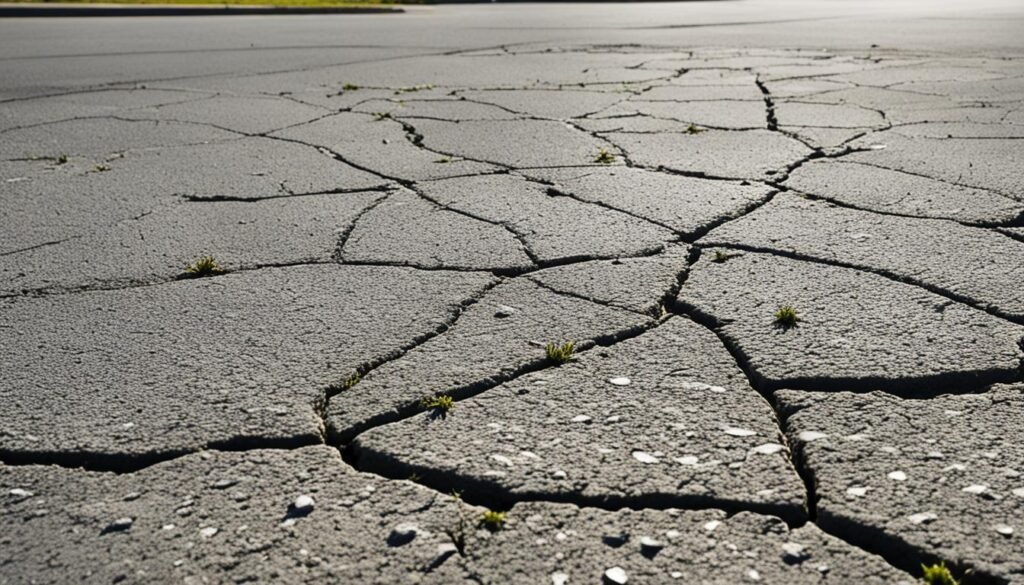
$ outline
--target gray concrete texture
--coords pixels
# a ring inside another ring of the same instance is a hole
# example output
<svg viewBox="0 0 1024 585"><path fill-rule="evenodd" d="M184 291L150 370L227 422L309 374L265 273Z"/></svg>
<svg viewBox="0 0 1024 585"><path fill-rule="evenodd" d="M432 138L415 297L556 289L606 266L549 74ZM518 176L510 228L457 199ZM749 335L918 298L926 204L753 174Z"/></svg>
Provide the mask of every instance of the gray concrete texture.
<svg viewBox="0 0 1024 585"><path fill-rule="evenodd" d="M743 0L727 3L480 5L410 7L405 14L0 21L0 583L290 583L915 583L925 564L944 562L964 585L1024 584L1024 459L1021 451L1024 338L1024 150L1024 9L1009 0L972 1L971 18L944 3L817 3Z"/></svg>

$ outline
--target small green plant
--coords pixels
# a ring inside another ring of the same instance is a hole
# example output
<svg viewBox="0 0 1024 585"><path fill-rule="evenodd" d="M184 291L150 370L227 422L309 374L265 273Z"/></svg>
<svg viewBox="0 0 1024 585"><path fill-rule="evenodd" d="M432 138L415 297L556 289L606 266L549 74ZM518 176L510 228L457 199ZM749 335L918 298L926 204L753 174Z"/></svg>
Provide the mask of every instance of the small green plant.
<svg viewBox="0 0 1024 585"><path fill-rule="evenodd" d="M373 114L375 121L381 121L387 119L392 119L391 113L387 112L374 112Z"/></svg>
<svg viewBox="0 0 1024 585"><path fill-rule="evenodd" d="M404 87L397 89L394 93L394 95L399 95L405 93L410 93L425 90L429 90L435 87L431 84L423 84L417 85Z"/></svg>
<svg viewBox="0 0 1024 585"><path fill-rule="evenodd" d="M95 164L93 171L96 172L105 172L110 170L111 168L109 165L105 164L97 164L96 166Z"/></svg>
<svg viewBox="0 0 1024 585"><path fill-rule="evenodd" d="M438 159L434 161L435 163L442 164L448 163L452 162L452 158L446 156Z"/></svg>
<svg viewBox="0 0 1024 585"><path fill-rule="evenodd" d="M485 528L493 532L501 529L506 521L507 513L503 511L486 510L481 517L480 522Z"/></svg>
<svg viewBox="0 0 1024 585"><path fill-rule="evenodd" d="M342 390L349 390L361 381L361 375L357 372L351 375L343 382L341 386Z"/></svg>
<svg viewBox="0 0 1024 585"><path fill-rule="evenodd" d="M55 160L56 164L59 165L63 165L67 163L69 159L67 155L65 154L60 154Z"/></svg>
<svg viewBox="0 0 1024 585"><path fill-rule="evenodd" d="M698 134L706 131L706 129L697 126L691 123L686 129L685 133L693 135L694 134Z"/></svg>
<svg viewBox="0 0 1024 585"><path fill-rule="evenodd" d="M953 576L950 570L946 567L944 562L931 565L922 565L922 572L923 570L922 581L928 585L959 585L959 583Z"/></svg>
<svg viewBox="0 0 1024 585"><path fill-rule="evenodd" d="M784 305L777 310L774 314L775 324L785 330L795 327L800 319L796 310L791 305Z"/></svg>
<svg viewBox="0 0 1024 585"><path fill-rule="evenodd" d="M343 91L356 91L360 89L360 86L350 83L346 83L342 86Z"/></svg>
<svg viewBox="0 0 1024 585"><path fill-rule="evenodd" d="M731 254L727 252L720 250L716 250L713 257L712 262L719 263L723 263L732 258L738 256L738 254Z"/></svg>
<svg viewBox="0 0 1024 585"><path fill-rule="evenodd" d="M446 413L452 409L454 405L454 399L449 395L444 394L439 396L427 397L422 400L422 405L426 408L432 410L437 413L443 414Z"/></svg>
<svg viewBox="0 0 1024 585"><path fill-rule="evenodd" d="M192 264L185 267L185 274L190 277L196 278L222 274L226 272L212 256L204 256Z"/></svg>
<svg viewBox="0 0 1024 585"><path fill-rule="evenodd" d="M605 164L609 164L615 162L615 156L611 152L604 148L601 148L597 156L595 157L594 162Z"/></svg>
<svg viewBox="0 0 1024 585"><path fill-rule="evenodd" d="M573 356L575 349L575 343L570 341L565 343L560 346L554 343L548 343L545 347L545 351L548 359L553 362L561 364L569 361Z"/></svg>

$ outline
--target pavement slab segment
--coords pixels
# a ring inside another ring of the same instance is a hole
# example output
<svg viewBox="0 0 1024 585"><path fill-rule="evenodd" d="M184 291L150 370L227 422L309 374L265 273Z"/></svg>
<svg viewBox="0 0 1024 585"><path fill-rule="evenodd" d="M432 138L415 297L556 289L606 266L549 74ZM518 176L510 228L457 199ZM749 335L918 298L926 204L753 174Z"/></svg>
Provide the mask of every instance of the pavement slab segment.
<svg viewBox="0 0 1024 585"><path fill-rule="evenodd" d="M1024 556L1020 555L1024 536L1024 453L1020 439L1024 431L1024 384L996 385L976 394L938 396L927 400L902 398L876 391L865 394L780 391L776 393L788 435L814 485L818 524L828 532L905 565L913 559L942 559L961 570L970 569L980 573L966 582L1021 582L1024 577Z"/></svg>
<svg viewBox="0 0 1024 585"><path fill-rule="evenodd" d="M765 254L706 248L677 295L678 309L715 328L761 391L783 388L851 390L860 391L876 389L937 394L950 388L977 387L990 383L1016 379L1020 374L1024 328L918 287L864 271ZM791 327L777 321L776 313L785 306L793 307L799 320Z"/></svg>
<svg viewBox="0 0 1024 585"><path fill-rule="evenodd" d="M482 583L598 582L615 567L634 581L669 583L688 573L706 582L723 585L749 579L753 572L766 583L820 583L821 576L867 583L911 583L911 577L811 526L791 530L779 519L745 512L730 517L721 511L596 510L549 503L519 504L510 511L501 529L490 533L480 523L484 510L406 481L389 480L352 470L330 446L312 446L291 451L259 450L237 453L209 451L158 464L132 474L120 475L41 466L0 467L3 506L0 515L6 557L5 576L12 583L58 584L72 580L131 583L178 581L313 583L332 581L368 583L418 582L427 584Z"/></svg>
<svg viewBox="0 0 1024 585"><path fill-rule="evenodd" d="M995 224L1013 222L1024 216L1024 203L989 191L936 180L926 177L854 162L842 159L832 160L823 159L808 162L791 172L784 183L786 187L847 206L883 213L919 217L948 219L971 224Z"/></svg>
<svg viewBox="0 0 1024 585"><path fill-rule="evenodd" d="M649 332L605 348L596 348L561 366L528 374L456 404L445 416L430 412L369 430L358 437L352 447L358 468L391 477L416 476L442 492L457 489L502 507L521 500L559 501L602 506L716 508L759 511L802 523L804 486L791 465L771 407L751 386L715 334L684 317L673 317Z"/></svg>
<svg viewBox="0 0 1024 585"><path fill-rule="evenodd" d="M424 409L420 402L427 397L446 394L458 399L501 383L520 374L548 366L544 347L548 343L576 342L578 349L585 349L596 340L609 341L639 332L655 323L651 317L557 293L526 279L515 278L498 285L465 311L447 332L418 346L398 359L386 363L367 374L360 383L332 397L327 410L327 420L331 437L346 443L366 429L411 415Z"/></svg>
<svg viewBox="0 0 1024 585"><path fill-rule="evenodd" d="M396 268L322 265L264 269L123 290L0 299L0 396L5 407L5 431L0 437L0 455L7 461L52 462L115 469L134 466L210 446L288 446L321 441L322 420L319 414L328 386L341 383L361 367L393 356L444 329L466 303L493 282L489 275Z"/></svg>
<svg viewBox="0 0 1024 585"><path fill-rule="evenodd" d="M340 238L364 210L385 196L383 192L357 192L309 197L288 197L249 202L229 201L199 202L179 202L156 209L142 217L130 219L76 238L10 255L0 256L0 295L44 291L70 291L95 288L118 288L170 281L185 275L187 267L203 257L213 257L224 270L254 269L258 267L330 262L334 255Z"/></svg>
<svg viewBox="0 0 1024 585"><path fill-rule="evenodd" d="M540 263L562 263L577 260L647 255L660 252L668 243L679 239L672 231L648 221L605 207L591 204L551 192L548 186L509 174L492 175L458 178L419 184L418 188L426 197L443 206L488 221L504 225L522 239L532 256Z"/></svg>
<svg viewBox="0 0 1024 585"><path fill-rule="evenodd" d="M487 270L505 273L518 273L536 267L520 241L506 228L440 207L410 191L403 190L393 194L362 217L349 235L340 254L342 261L353 263L406 265L432 269L442 268L462 270Z"/></svg>
<svg viewBox="0 0 1024 585"><path fill-rule="evenodd" d="M1018 285L1024 281L1024 244L993 230L965 226L945 220L909 218L860 211L781 192L768 203L751 213L717 228L699 241L705 246L729 246L777 253L881 273L901 281L910 282L1020 323L1024 323L1024 289Z"/></svg>

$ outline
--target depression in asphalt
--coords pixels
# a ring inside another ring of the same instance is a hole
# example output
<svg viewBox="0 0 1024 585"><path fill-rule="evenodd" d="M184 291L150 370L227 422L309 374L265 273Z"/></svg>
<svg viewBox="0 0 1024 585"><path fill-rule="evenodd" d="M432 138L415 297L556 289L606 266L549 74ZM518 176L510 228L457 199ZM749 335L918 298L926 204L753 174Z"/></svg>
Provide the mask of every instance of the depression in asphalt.
<svg viewBox="0 0 1024 585"><path fill-rule="evenodd" d="M744 0L656 4L504 4L411 6L402 13L0 18L0 583L757 584L1024 584L1024 7L1018 2L813 2Z"/></svg>

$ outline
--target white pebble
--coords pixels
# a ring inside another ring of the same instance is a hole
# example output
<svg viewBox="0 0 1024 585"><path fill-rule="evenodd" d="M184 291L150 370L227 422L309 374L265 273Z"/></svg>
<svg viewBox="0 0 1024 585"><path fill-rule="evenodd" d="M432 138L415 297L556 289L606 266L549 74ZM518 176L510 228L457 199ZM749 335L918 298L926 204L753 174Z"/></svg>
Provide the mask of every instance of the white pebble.
<svg viewBox="0 0 1024 585"><path fill-rule="evenodd" d="M1024 498L1024 488L1016 488L1012 490L1013 495L1017 496L1018 497Z"/></svg>
<svg viewBox="0 0 1024 585"><path fill-rule="evenodd" d="M855 486L847 488L846 492L848 495L860 497L861 496L865 496L869 488L861 486Z"/></svg>
<svg viewBox="0 0 1024 585"><path fill-rule="evenodd" d="M752 570L748 571L747 575L751 580L756 581L760 580L760 574L755 570Z"/></svg>
<svg viewBox="0 0 1024 585"><path fill-rule="evenodd" d="M898 471L893 471L888 474L888 478L893 480L903 482L901 481L906 481L907 477L906 473L902 471L896 470Z"/></svg>
<svg viewBox="0 0 1024 585"><path fill-rule="evenodd" d="M556 573L551 574L552 585L563 585L567 582L569 578L569 574L558 572L554 572Z"/></svg>
<svg viewBox="0 0 1024 585"><path fill-rule="evenodd" d="M1014 530L1011 526L1004 524L1000 524L995 526L995 531L1004 536L1013 536Z"/></svg>
<svg viewBox="0 0 1024 585"><path fill-rule="evenodd" d="M626 386L631 384L631 380L627 377L616 377L608 380L609 383L618 386Z"/></svg>
<svg viewBox="0 0 1024 585"><path fill-rule="evenodd" d="M586 415L578 415L574 417L573 416L572 422L580 423L589 422L593 419L592 418Z"/></svg>
<svg viewBox="0 0 1024 585"><path fill-rule="evenodd" d="M697 465L699 461L698 457L690 455L686 455L675 459L676 462L682 465L692 466Z"/></svg>
<svg viewBox="0 0 1024 585"><path fill-rule="evenodd" d="M723 523L717 520L713 520L704 524L703 527L705 530L710 532L713 531Z"/></svg>
<svg viewBox="0 0 1024 585"><path fill-rule="evenodd" d="M917 513L910 516L907 518L914 524L926 524L937 520L938 516L931 512L923 512L921 513Z"/></svg>
<svg viewBox="0 0 1024 585"><path fill-rule="evenodd" d="M20 488L14 488L9 491L9 494L21 498L25 498L33 496L33 492Z"/></svg>
<svg viewBox="0 0 1024 585"><path fill-rule="evenodd" d="M606 570L604 574L605 578L609 580L609 581L618 585L623 585L628 582L628 576L623 568L616 566Z"/></svg>
<svg viewBox="0 0 1024 585"><path fill-rule="evenodd" d="M214 527L205 527L200 530L200 534L205 538L210 538L214 536L219 532L218 528Z"/></svg>
<svg viewBox="0 0 1024 585"><path fill-rule="evenodd" d="M752 436L757 434L756 432L751 430L739 428L729 427L724 430L725 433L732 436L743 437Z"/></svg>
<svg viewBox="0 0 1024 585"><path fill-rule="evenodd" d="M640 538L640 544L642 548L650 549L654 550L664 548L665 544L660 541L650 537L645 536Z"/></svg>
<svg viewBox="0 0 1024 585"><path fill-rule="evenodd" d="M308 513L312 511L315 505L315 501L310 495L300 495L293 501L293 508L295 512L302 513Z"/></svg>
<svg viewBox="0 0 1024 585"><path fill-rule="evenodd" d="M490 457L496 461L504 465L509 467L513 467L513 462L508 457L499 454L495 454Z"/></svg>
<svg viewBox="0 0 1024 585"><path fill-rule="evenodd" d="M650 464L657 463L660 461L657 458L643 451L633 451L632 455L638 462Z"/></svg>
<svg viewBox="0 0 1024 585"><path fill-rule="evenodd" d="M784 446L780 444L774 443L766 443L753 448L752 451L756 453L768 455L774 454L779 452L783 450Z"/></svg>
<svg viewBox="0 0 1024 585"><path fill-rule="evenodd" d="M974 494L981 494L988 490L988 486L980 484L974 484L969 486L962 488L962 492Z"/></svg>

